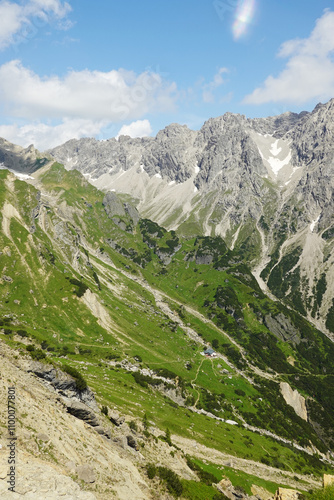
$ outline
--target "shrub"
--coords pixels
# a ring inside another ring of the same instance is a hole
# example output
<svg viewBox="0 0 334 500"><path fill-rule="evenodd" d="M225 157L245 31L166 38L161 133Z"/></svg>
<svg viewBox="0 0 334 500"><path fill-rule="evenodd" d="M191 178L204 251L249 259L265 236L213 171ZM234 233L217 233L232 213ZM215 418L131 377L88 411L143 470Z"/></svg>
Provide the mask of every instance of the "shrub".
<svg viewBox="0 0 334 500"><path fill-rule="evenodd" d="M108 416L108 410L107 406L102 406L101 413L107 416Z"/></svg>
<svg viewBox="0 0 334 500"><path fill-rule="evenodd" d="M131 430L138 431L138 429L137 425L135 421L130 421L129 424L128 424Z"/></svg>
<svg viewBox="0 0 334 500"><path fill-rule="evenodd" d="M21 330L21 329L17 331L17 334L22 337L28 337L28 334L26 330Z"/></svg>
<svg viewBox="0 0 334 500"><path fill-rule="evenodd" d="M171 446L172 446L171 437L170 431L168 427L166 430L165 437L165 439L168 445Z"/></svg>
<svg viewBox="0 0 334 500"><path fill-rule="evenodd" d="M147 474L149 479L153 479L156 475L157 471L156 467L152 464L148 464L146 468L147 470Z"/></svg>
<svg viewBox="0 0 334 500"><path fill-rule="evenodd" d="M65 279L69 279L70 283L76 287L78 288L73 293L79 297L82 297L85 293L88 288L89 287L82 282L74 278L68 278L68 277Z"/></svg>
<svg viewBox="0 0 334 500"><path fill-rule="evenodd" d="M86 381L77 369L68 365L63 365L63 370L75 379L76 386L79 391L84 391L87 387L87 383Z"/></svg>

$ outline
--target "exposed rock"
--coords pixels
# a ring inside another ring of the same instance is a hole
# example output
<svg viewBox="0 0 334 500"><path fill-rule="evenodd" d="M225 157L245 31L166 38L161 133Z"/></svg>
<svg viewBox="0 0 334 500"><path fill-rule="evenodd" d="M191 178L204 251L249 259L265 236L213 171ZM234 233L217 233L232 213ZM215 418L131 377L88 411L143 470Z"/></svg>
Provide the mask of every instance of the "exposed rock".
<svg viewBox="0 0 334 500"><path fill-rule="evenodd" d="M3 275L2 278L2 280L8 282L8 283L12 283L13 281L13 279L9 276Z"/></svg>
<svg viewBox="0 0 334 500"><path fill-rule="evenodd" d="M50 437L47 435L43 433L39 433L38 435L37 433L37 439L41 441L46 442L50 441Z"/></svg>
<svg viewBox="0 0 334 500"><path fill-rule="evenodd" d="M108 216L108 217L112 218L116 215L121 216L125 216L126 214L123 204L114 192L108 192L104 198L102 203Z"/></svg>
<svg viewBox="0 0 334 500"><path fill-rule="evenodd" d="M34 463L26 460L26 456L23 461L21 456L20 462L17 468L17 477L15 489L15 493L9 492L8 489L7 479L0 478L0 497L4 500L33 500L37 499L50 500L96 500L94 493L82 491L79 486L71 478L59 473L56 469L47 464Z"/></svg>
<svg viewBox="0 0 334 500"><path fill-rule="evenodd" d="M118 412L111 410L108 415L110 420L113 424L117 426L121 426L124 422L125 421L125 417L124 416L120 416Z"/></svg>
<svg viewBox="0 0 334 500"><path fill-rule="evenodd" d="M128 203L124 203L124 207L126 212L133 221L133 224L136 225L139 221L140 216L137 209L135 207Z"/></svg>
<svg viewBox="0 0 334 500"><path fill-rule="evenodd" d="M287 404L293 407L297 415L307 422L308 417L306 405L305 398L299 394L297 390L292 390L289 384L285 382L281 382L280 385L281 392Z"/></svg>
<svg viewBox="0 0 334 500"><path fill-rule="evenodd" d="M323 485L325 489L326 487L334 484L334 475L332 475L324 474L323 481Z"/></svg>
<svg viewBox="0 0 334 500"><path fill-rule="evenodd" d="M275 500L298 500L301 498L301 494L296 490L283 488L279 488L275 494L274 499Z"/></svg>
<svg viewBox="0 0 334 500"><path fill-rule="evenodd" d="M252 492L254 496L260 500L273 500L273 495L269 491L264 488L253 484L251 488L251 492Z"/></svg>
<svg viewBox="0 0 334 500"><path fill-rule="evenodd" d="M13 144L2 138L0 138L0 164L2 163L6 168L15 170L15 171L23 173L31 173L33 172L50 161L49 155L43 155L31 145L25 148Z"/></svg>
<svg viewBox="0 0 334 500"><path fill-rule="evenodd" d="M99 433L100 435L104 436L109 439L111 439L111 433L109 429L106 429L101 426L97 426L96 428L95 426L95 431Z"/></svg>
<svg viewBox="0 0 334 500"><path fill-rule="evenodd" d="M114 438L113 441L114 442L121 447L121 448L126 449L128 445L128 442L126 436L121 436Z"/></svg>
<svg viewBox="0 0 334 500"><path fill-rule="evenodd" d="M270 314L265 316L265 324L270 331L277 337L281 340L286 341L292 342L296 344L300 344L300 332L292 325L290 320L280 312L278 315L274 317Z"/></svg>
<svg viewBox="0 0 334 500"><path fill-rule="evenodd" d="M88 464L83 464L85 465L77 466L76 468L76 472L78 476L78 478L86 483L93 483L96 481L96 477L95 472L93 467Z"/></svg>
<svg viewBox="0 0 334 500"><path fill-rule="evenodd" d="M81 401L92 408L94 411L98 411L98 407L96 403L94 393L88 388L83 391L77 390L76 382L74 378L51 365L45 364L35 361L29 361L26 368L28 373L31 372L40 378L50 383L54 389L64 396L77 401Z"/></svg>
<svg viewBox="0 0 334 500"><path fill-rule="evenodd" d="M68 412L72 415L79 419L84 421L93 427L99 427L99 421L94 413L88 406L81 402L71 401L65 400L66 407Z"/></svg>
<svg viewBox="0 0 334 500"><path fill-rule="evenodd" d="M138 450L138 447L136 439L131 435L127 435L126 437L128 446L136 450Z"/></svg>

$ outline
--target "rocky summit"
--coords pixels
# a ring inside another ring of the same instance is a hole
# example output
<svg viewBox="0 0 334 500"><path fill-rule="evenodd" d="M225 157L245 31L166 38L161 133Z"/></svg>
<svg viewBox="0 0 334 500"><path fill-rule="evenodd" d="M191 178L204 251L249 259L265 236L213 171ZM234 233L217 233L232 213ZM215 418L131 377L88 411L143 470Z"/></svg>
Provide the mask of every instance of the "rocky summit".
<svg viewBox="0 0 334 500"><path fill-rule="evenodd" d="M313 112L258 119L230 114L208 120L198 132L173 123L154 137L133 140L128 136L101 142L91 139L74 140L45 153L0 141L0 498L101 500L244 499L314 499L331 492L334 472L334 416L333 161L333 101L317 106Z"/></svg>

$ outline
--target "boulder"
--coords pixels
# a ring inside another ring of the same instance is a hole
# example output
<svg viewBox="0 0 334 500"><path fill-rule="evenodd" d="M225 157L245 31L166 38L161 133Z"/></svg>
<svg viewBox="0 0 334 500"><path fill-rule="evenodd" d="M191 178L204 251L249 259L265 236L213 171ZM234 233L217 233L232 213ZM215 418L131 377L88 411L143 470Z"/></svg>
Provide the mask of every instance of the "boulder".
<svg viewBox="0 0 334 500"><path fill-rule="evenodd" d="M96 432L97 432L101 435L107 437L109 439L111 439L111 434L110 430L106 429L101 426L96 426L98 427L95 427Z"/></svg>
<svg viewBox="0 0 334 500"><path fill-rule="evenodd" d="M105 196L102 203L103 203L104 208L109 218L111 218L116 215L121 216L125 216L126 214L123 204L114 192L108 192Z"/></svg>
<svg viewBox="0 0 334 500"><path fill-rule="evenodd" d="M37 433L37 439L44 442L48 442L50 439L48 435L47 437L47 435L43 433L39 433L38 435Z"/></svg>
<svg viewBox="0 0 334 500"><path fill-rule="evenodd" d="M76 472L78 476L78 478L86 483L94 483L96 480L96 476L93 467L88 464L83 464L85 465L77 466L76 468Z"/></svg>
<svg viewBox="0 0 334 500"><path fill-rule="evenodd" d="M323 481L323 485L325 489L326 487L334 484L334 475L330 475L324 474Z"/></svg>
<svg viewBox="0 0 334 500"><path fill-rule="evenodd" d="M113 439L113 441L119 446L124 449L126 449L128 445L127 440L128 439L124 436L120 436Z"/></svg>
<svg viewBox="0 0 334 500"><path fill-rule="evenodd" d="M256 485L252 485L251 490L252 494L256 497L261 500L272 500L274 495L264 488Z"/></svg>
<svg viewBox="0 0 334 500"><path fill-rule="evenodd" d="M125 417L124 416L120 416L119 413L115 412L116 411L111 411L109 414L109 418L112 423L117 426L121 426L124 422L125 421Z"/></svg>
<svg viewBox="0 0 334 500"><path fill-rule="evenodd" d="M99 427L99 422L95 414L88 406L83 403L74 401L74 402L70 401L66 401L67 412L79 419L94 427Z"/></svg>
<svg viewBox="0 0 334 500"><path fill-rule="evenodd" d="M299 500L301 496L301 494L296 490L283 488L279 488L275 494L274 499L275 500Z"/></svg>
<svg viewBox="0 0 334 500"><path fill-rule="evenodd" d="M128 446L136 450L138 450L138 447L136 439L131 435L127 435L129 436L126 436Z"/></svg>

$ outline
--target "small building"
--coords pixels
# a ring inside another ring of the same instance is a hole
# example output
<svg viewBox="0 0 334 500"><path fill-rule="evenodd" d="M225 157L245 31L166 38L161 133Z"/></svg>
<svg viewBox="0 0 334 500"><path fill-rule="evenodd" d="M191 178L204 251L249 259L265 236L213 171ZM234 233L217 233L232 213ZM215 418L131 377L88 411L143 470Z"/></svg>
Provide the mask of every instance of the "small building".
<svg viewBox="0 0 334 500"><path fill-rule="evenodd" d="M209 348L204 351L204 355L208 357L216 357L217 355L215 351L211 348Z"/></svg>

